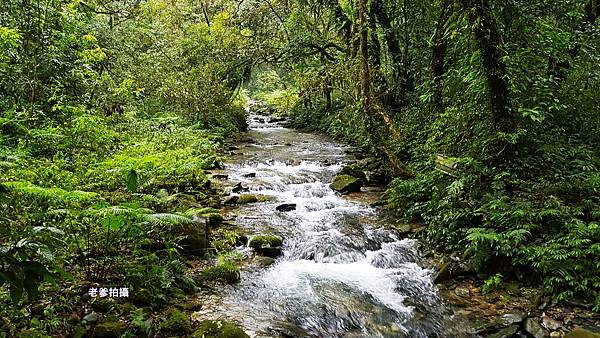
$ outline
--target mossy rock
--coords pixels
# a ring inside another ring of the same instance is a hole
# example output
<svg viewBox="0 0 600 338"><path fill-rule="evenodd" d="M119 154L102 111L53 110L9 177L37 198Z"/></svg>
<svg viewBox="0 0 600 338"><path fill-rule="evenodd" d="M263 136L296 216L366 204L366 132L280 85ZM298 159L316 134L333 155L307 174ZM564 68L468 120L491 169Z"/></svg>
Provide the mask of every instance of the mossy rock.
<svg viewBox="0 0 600 338"><path fill-rule="evenodd" d="M250 194L241 194L243 195L239 195L237 200L236 203L237 204L246 204L255 203L259 201L258 197L256 195Z"/></svg>
<svg viewBox="0 0 600 338"><path fill-rule="evenodd" d="M211 267L203 271L202 276L205 280L213 280L211 281L219 280L224 281L230 284L238 283L241 279L240 273L236 265L230 262L224 262Z"/></svg>
<svg viewBox="0 0 600 338"><path fill-rule="evenodd" d="M99 312L104 313L108 312L114 309L117 310L119 309L120 305L112 299L110 298L95 298L93 302L91 303L91 307L95 310Z"/></svg>
<svg viewBox="0 0 600 338"><path fill-rule="evenodd" d="M224 221L224 217L221 214L217 213L210 213L204 215L207 217L209 226L213 227L218 225Z"/></svg>
<svg viewBox="0 0 600 338"><path fill-rule="evenodd" d="M185 314L177 310L172 310L169 314L167 318L160 324L160 328L163 332L171 334L179 335L183 335L191 332L192 328L190 318Z"/></svg>
<svg viewBox="0 0 600 338"><path fill-rule="evenodd" d="M249 338L249 336L237 325L233 323L221 320L207 320L202 322L201 321L199 328L194 332L192 337L197 338Z"/></svg>
<svg viewBox="0 0 600 338"><path fill-rule="evenodd" d="M351 176L341 174L343 175L337 175L334 180L329 187L333 190L341 193L360 192L363 182L361 179Z"/></svg>
<svg viewBox="0 0 600 338"><path fill-rule="evenodd" d="M366 182L367 178L365 173L361 167L357 164L351 164L344 166L342 169L339 173L341 175L346 175L354 177L360 179L364 182Z"/></svg>
<svg viewBox="0 0 600 338"><path fill-rule="evenodd" d="M138 309L134 304L130 303L126 303L122 304L120 311L122 315L127 316L129 316L130 313Z"/></svg>
<svg viewBox="0 0 600 338"><path fill-rule="evenodd" d="M600 333L596 332L593 332L583 328L576 328L576 329L566 334L565 334L564 338L600 338Z"/></svg>
<svg viewBox="0 0 600 338"><path fill-rule="evenodd" d="M258 235L251 238L248 244L248 246L254 249L259 249L265 247L279 247L283 245L283 239L277 236L271 235Z"/></svg>
<svg viewBox="0 0 600 338"><path fill-rule="evenodd" d="M276 199L272 196L264 195L255 195L257 198L259 203L260 202L266 202L275 200Z"/></svg>
<svg viewBox="0 0 600 338"><path fill-rule="evenodd" d="M83 338L88 336L86 327L85 326L85 325L80 324L75 327L71 333L70 337L73 338Z"/></svg>
<svg viewBox="0 0 600 338"><path fill-rule="evenodd" d="M108 321L97 325L94 330L94 337L99 338L118 338L126 331L127 326L124 322L118 321Z"/></svg>

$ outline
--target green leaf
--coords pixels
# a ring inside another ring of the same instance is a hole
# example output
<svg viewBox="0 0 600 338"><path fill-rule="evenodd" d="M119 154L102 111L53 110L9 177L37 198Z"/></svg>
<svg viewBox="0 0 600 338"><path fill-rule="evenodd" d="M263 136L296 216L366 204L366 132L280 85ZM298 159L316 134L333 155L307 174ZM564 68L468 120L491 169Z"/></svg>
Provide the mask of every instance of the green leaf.
<svg viewBox="0 0 600 338"><path fill-rule="evenodd" d="M132 193L136 192L139 187L139 178L136 170L132 169L131 169L127 177L127 187L128 191Z"/></svg>

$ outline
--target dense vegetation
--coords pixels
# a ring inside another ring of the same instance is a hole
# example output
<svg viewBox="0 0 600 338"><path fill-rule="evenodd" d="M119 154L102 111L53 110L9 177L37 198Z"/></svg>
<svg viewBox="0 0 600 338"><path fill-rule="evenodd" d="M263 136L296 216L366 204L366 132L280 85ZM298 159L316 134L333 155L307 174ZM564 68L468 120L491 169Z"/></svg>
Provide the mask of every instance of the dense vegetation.
<svg viewBox="0 0 600 338"><path fill-rule="evenodd" d="M427 223L426 239L443 252L456 252L469 260L473 269L480 272L500 272L533 284L541 283L547 292L560 300L581 297L600 310L600 216L598 135L600 98L600 43L598 21L600 7L597 1L493 1L489 0L439 1L396 1L359 1L355 3L310 1L299 9L290 9L289 30L303 33L290 36L290 44L310 55L295 63L292 69L301 101L292 111L297 126L312 127L353 141L386 158L396 177L387 193L390 210L405 219ZM444 173L435 169L440 160L448 166Z"/></svg>
<svg viewBox="0 0 600 338"><path fill-rule="evenodd" d="M158 307L182 291L192 291L198 282L185 273L185 254L221 255L219 267L240 278L226 253L235 243L237 235L223 231L210 235L205 245L188 230L200 214L215 214L220 191L211 186L204 170L218 167L224 138L245 129L244 99L248 94L289 112L293 126L321 130L383 157L394 176L386 195L389 211L407 220L427 224L425 239L444 253L458 252L468 260L474 271L507 276L540 285L558 300L579 298L600 310L600 36L598 1L513 0L509 1L476 0L400 1L376 0L230 1L96 0L9 0L0 2L0 284L7 290L0 299L1 332L59 335L71 329L68 316L85 294L81 289L96 284L117 284L142 289L144 305ZM149 314L135 310L124 312L138 334L161 328L146 320ZM43 305L44 318L31 320L32 304ZM443 172L435 168L439 157L452 165Z"/></svg>

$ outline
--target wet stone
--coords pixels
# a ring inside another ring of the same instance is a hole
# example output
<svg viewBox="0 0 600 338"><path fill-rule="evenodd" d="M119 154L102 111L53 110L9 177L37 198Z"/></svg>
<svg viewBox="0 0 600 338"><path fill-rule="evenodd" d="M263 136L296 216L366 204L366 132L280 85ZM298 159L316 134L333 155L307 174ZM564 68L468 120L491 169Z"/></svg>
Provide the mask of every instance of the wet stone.
<svg viewBox="0 0 600 338"><path fill-rule="evenodd" d="M469 298L471 297L470 292L470 290L465 288L456 288L455 291L456 295L463 298Z"/></svg>
<svg viewBox="0 0 600 338"><path fill-rule="evenodd" d="M507 325L518 324L522 322L527 318L527 313L517 312L515 313L511 313L505 314L500 317L500 321L503 325Z"/></svg>
<svg viewBox="0 0 600 338"><path fill-rule="evenodd" d="M542 326L547 329L550 330L557 330L563 327L562 323L552 318L545 315L543 316L542 317Z"/></svg>
<svg viewBox="0 0 600 338"><path fill-rule="evenodd" d="M507 327L502 329L495 333L490 334L485 336L487 338L510 338L514 336L517 332L520 326L516 325L511 325Z"/></svg>
<svg viewBox="0 0 600 338"><path fill-rule="evenodd" d="M287 204L282 204L276 207L276 210L282 212L287 212L291 211L296 210L297 205L294 203L285 203Z"/></svg>
<svg viewBox="0 0 600 338"><path fill-rule="evenodd" d="M536 338L543 338L548 336L549 332L544 328L543 328L537 320L532 318L527 318L524 323L524 329L531 335Z"/></svg>
<svg viewBox="0 0 600 338"><path fill-rule="evenodd" d="M335 191L342 193L360 192L362 187L363 183L360 179L347 175L337 175L333 181L330 185L330 188Z"/></svg>
<svg viewBox="0 0 600 338"><path fill-rule="evenodd" d="M93 323L97 321L98 321L98 317L97 313L93 312L91 312L83 317L83 321L84 321L88 323Z"/></svg>
<svg viewBox="0 0 600 338"><path fill-rule="evenodd" d="M577 328L572 331L564 335L564 338L600 338L600 332L593 332L593 331L583 328ZM600 327L599 330L600 331Z"/></svg>

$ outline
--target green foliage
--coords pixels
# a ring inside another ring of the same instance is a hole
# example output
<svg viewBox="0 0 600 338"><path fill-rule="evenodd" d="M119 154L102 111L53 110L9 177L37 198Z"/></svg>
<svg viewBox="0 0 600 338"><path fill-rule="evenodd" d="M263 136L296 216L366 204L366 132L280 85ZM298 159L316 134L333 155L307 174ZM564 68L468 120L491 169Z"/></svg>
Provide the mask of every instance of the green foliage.
<svg viewBox="0 0 600 338"><path fill-rule="evenodd" d="M172 334L181 335L186 333L191 332L192 328L191 323L189 316L177 310L172 310L168 315L167 319L164 320L160 325L161 330L167 333Z"/></svg>
<svg viewBox="0 0 600 338"><path fill-rule="evenodd" d="M235 231L220 228L212 233L211 247L215 249L216 253L219 255L223 255L234 250L235 250L240 235Z"/></svg>
<svg viewBox="0 0 600 338"><path fill-rule="evenodd" d="M202 275L204 279L214 281L222 281L226 282L230 284L238 283L241 277L238 269L234 262L228 259L223 256L219 256L217 264L203 271Z"/></svg>
<svg viewBox="0 0 600 338"><path fill-rule="evenodd" d="M15 244L0 245L0 286L7 284L9 289L11 300L16 303L22 299L24 291L32 299L37 297L39 285L44 281L56 284L56 279L60 277L72 277L62 269L59 262L52 253L51 248L55 246L63 244L60 236L65 234L58 229L50 227L39 226L33 228L28 236L21 238Z"/></svg>
<svg viewBox="0 0 600 338"><path fill-rule="evenodd" d="M501 287L503 280L503 276L499 273L493 276L492 276L486 280L481 288L482 293L486 294L497 289Z"/></svg>

